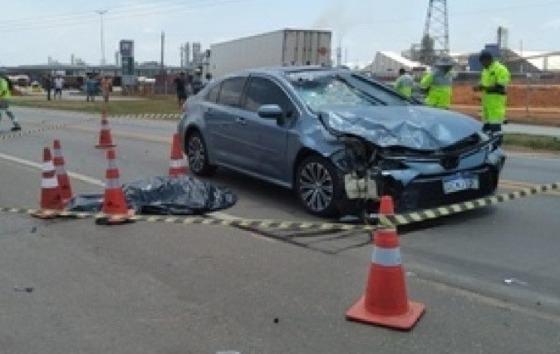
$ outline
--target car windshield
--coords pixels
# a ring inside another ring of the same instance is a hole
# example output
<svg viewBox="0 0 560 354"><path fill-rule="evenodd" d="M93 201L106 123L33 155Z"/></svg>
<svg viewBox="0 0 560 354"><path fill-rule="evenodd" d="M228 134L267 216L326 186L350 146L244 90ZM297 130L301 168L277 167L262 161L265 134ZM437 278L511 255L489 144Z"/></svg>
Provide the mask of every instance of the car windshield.
<svg viewBox="0 0 560 354"><path fill-rule="evenodd" d="M389 89L375 83L370 80L359 75L348 73L320 72L298 72L288 74L288 79L297 93L310 109L316 112L321 111L323 107L330 106L401 106L413 103L408 101Z"/></svg>

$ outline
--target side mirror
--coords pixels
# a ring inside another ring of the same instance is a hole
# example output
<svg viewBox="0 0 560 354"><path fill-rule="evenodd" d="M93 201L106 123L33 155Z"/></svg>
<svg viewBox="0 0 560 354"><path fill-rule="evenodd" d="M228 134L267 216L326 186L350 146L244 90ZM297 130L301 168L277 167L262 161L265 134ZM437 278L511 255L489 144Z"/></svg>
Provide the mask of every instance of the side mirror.
<svg viewBox="0 0 560 354"><path fill-rule="evenodd" d="M270 119L274 119L278 120L282 118L284 114L282 109L279 105L273 104L269 104L271 105L265 105L261 106L258 110L258 114L261 118Z"/></svg>

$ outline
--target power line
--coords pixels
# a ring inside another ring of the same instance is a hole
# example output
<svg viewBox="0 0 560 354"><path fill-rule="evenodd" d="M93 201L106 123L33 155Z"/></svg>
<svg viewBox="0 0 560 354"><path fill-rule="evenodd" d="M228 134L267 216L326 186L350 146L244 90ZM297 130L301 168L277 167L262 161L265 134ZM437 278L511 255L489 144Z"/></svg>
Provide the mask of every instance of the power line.
<svg viewBox="0 0 560 354"><path fill-rule="evenodd" d="M170 12L180 13L184 12L188 12L199 9L250 1L252 0L221 0L216 1L190 1L189 4L170 4L153 9L139 9L131 11L125 10L121 10L116 14L112 12L104 18L108 20L114 20L124 18L133 18L164 14ZM40 29L50 29L63 27L78 26L89 24L95 20L91 16L91 11L89 16L82 19L82 15L73 19L69 18L68 20L49 23L45 23L45 21L37 22L30 24L13 25L9 26L5 25L0 25L0 31L5 32L9 32L24 31Z"/></svg>
<svg viewBox="0 0 560 354"><path fill-rule="evenodd" d="M2 25L10 25L14 24L16 25L28 23L34 23L41 21L42 23L69 20L69 19L73 20L81 18L89 18L91 14L96 9L90 9L92 10L83 11L52 14L45 14L39 17L33 16L34 17L14 18L2 20ZM113 13L117 13L137 9L145 9L148 7L156 6L160 4L163 5L176 4L180 2L186 3L184 0L177 1L163 0L155 0L148 3L144 2L136 4L119 5L107 8Z"/></svg>
<svg viewBox="0 0 560 354"><path fill-rule="evenodd" d="M186 2L182 1L178 2L174 1L170 2L166 1L162 3L158 2L161 6L154 7L155 4L149 7L143 6L123 7L119 7L114 10L109 8L112 15L106 17L109 19L117 19L125 17L137 17L138 14L142 15L156 13L164 11L174 11L185 7L190 8L198 7L210 1L198 0ZM63 18L47 20L35 21L27 23L21 23L8 26L4 24L0 25L0 29L12 30L26 30L47 28L51 28L84 24L88 22L92 22L91 13L90 11L87 15L80 14Z"/></svg>

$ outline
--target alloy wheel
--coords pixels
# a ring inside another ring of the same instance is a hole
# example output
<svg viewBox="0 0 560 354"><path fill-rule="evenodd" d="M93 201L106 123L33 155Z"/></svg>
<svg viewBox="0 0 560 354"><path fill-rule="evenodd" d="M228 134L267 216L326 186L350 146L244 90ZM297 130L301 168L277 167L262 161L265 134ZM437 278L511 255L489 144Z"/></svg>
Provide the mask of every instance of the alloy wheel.
<svg viewBox="0 0 560 354"><path fill-rule="evenodd" d="M318 213L322 212L330 206L334 197L334 188L333 179L327 168L321 164L316 162L310 162L301 169L299 177L299 192L302 200L309 209Z"/></svg>
<svg viewBox="0 0 560 354"><path fill-rule="evenodd" d="M206 162L206 153L204 145L199 136L194 135L190 137L188 145L188 155L189 167L192 171L196 173L200 172L204 169Z"/></svg>

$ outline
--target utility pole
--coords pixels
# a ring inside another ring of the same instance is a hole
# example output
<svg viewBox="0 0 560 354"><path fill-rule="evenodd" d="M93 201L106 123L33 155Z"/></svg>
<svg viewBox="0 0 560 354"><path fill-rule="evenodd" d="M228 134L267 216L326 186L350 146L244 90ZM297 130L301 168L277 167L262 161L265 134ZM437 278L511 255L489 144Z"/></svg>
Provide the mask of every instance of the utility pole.
<svg viewBox="0 0 560 354"><path fill-rule="evenodd" d="M422 61L428 64L432 64L435 59L432 55L439 56L449 56L450 52L449 35L449 21L447 0L429 0L427 15L425 25L424 32L421 44Z"/></svg>
<svg viewBox="0 0 560 354"><path fill-rule="evenodd" d="M185 66L184 56L185 52L184 49L184 45L181 45L180 48L180 66L182 70Z"/></svg>
<svg viewBox="0 0 560 354"><path fill-rule="evenodd" d="M163 30L161 33L161 64L160 62L161 68L161 74L164 81L164 94L168 95L167 94L167 75L166 75L164 58L165 50L164 52L165 44L165 33Z"/></svg>
<svg viewBox="0 0 560 354"><path fill-rule="evenodd" d="M342 65L342 37L340 37L339 40L338 46L336 49L336 66L338 67Z"/></svg>
<svg viewBox="0 0 560 354"><path fill-rule="evenodd" d="M109 11L107 10L96 10L98 11L94 11L99 15L100 15L100 36L101 56L101 65L105 65L106 64L105 53L104 30L104 18L103 16Z"/></svg>

